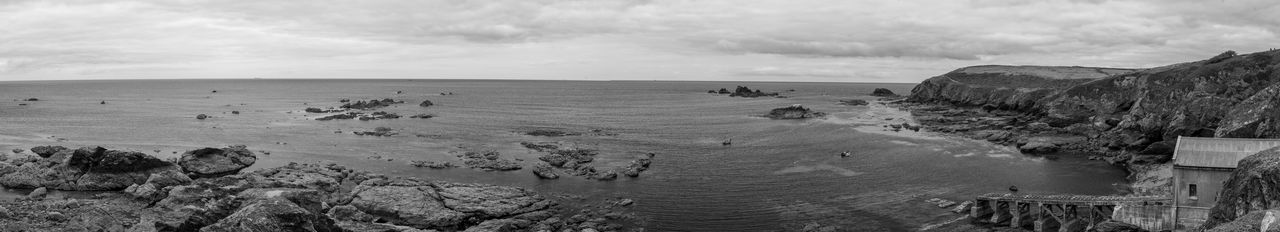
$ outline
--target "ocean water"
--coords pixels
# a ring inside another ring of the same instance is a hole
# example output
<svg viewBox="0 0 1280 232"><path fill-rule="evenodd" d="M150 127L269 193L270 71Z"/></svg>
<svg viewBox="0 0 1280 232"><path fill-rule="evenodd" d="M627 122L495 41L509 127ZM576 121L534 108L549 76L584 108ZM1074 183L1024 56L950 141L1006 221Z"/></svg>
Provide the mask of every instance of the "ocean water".
<svg viewBox="0 0 1280 232"><path fill-rule="evenodd" d="M1020 155L1015 149L929 132L892 132L882 127L889 123L912 122L908 113L884 105L846 106L835 104L842 99L876 99L866 95L879 86L907 94L911 84L807 83L512 81L506 80L137 80L117 81L0 82L0 152L46 144L72 147L95 145L146 152L166 159L199 147L243 144L256 151L267 151L252 168L272 167L292 162L333 162L359 169L430 179L520 186L545 192L582 195L589 199L631 198L637 202L633 209L649 231L792 231L816 224L846 231L914 231L958 216L925 202L930 197L961 201L986 192L1004 192L1012 184L1029 193L1118 194L1125 183L1123 170L1077 156L1065 155L1055 159ZM538 153L519 146L523 142L561 142L602 151L593 164L600 170L623 166L640 155L657 153L651 168L638 178L598 181L569 176L554 180L539 180L528 171L490 172L462 168L438 170L408 166L410 160L461 162L454 157L464 151L497 150L506 157L522 159L527 167L537 162ZM401 114L405 118L373 121L310 121L325 114L307 114L303 108L339 106L339 99L376 99L391 98L407 102L380 110ZM830 114L826 119L774 120L757 117L770 109L798 104ZM781 93L789 98L735 98L705 92L740 85ZM613 135L538 137L518 133L538 127L585 133L596 129ZM391 137L363 137L349 133L381 126L397 129L401 135ZM407 116L422 113L436 114L433 119L412 119ZM423 109L416 104L427 98L437 105ZM9 189L1 195L12 197L25 191ZM207 114L214 118L196 121L196 114ZM854 154L846 159L836 155L844 150ZM732 137L731 147L719 144ZM34 102L18 101L27 98L40 98Z"/></svg>

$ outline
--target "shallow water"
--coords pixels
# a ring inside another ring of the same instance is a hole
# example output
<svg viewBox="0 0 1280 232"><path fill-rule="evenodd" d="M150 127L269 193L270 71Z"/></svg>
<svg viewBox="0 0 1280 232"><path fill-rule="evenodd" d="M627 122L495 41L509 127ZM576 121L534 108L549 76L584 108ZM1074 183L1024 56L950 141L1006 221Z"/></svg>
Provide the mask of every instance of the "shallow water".
<svg viewBox="0 0 1280 232"><path fill-rule="evenodd" d="M655 231L762 231L795 230L811 222L847 230L914 230L930 223L950 220L954 215L923 202L936 197L960 201L980 193L1005 191L1012 184L1029 193L1116 194L1125 180L1122 170L1072 155L1055 160L1024 156L1010 148L926 132L895 132L884 129L883 124L911 122L906 113L883 105L845 106L836 104L839 99L875 99L865 95L878 86L906 94L912 84L805 83L745 83L752 88L781 92L790 98L733 98L705 91L745 84L729 82L606 82L410 80L149 80L131 81L0 82L0 100L38 98L39 102L0 102L0 152L46 144L69 146L102 145L112 148L142 151L165 158L199 147L244 144L256 151L269 151L253 168L270 167L292 162L330 162L390 174L453 181L522 186L543 191L583 195L593 199L621 197L636 199L635 210L645 219L646 227ZM639 178L602 182L571 177L541 181L527 171L485 172L463 168L440 170L409 167L408 160L457 161L454 155L471 150L493 149L531 166L539 154L519 146L521 141L557 141L603 151L594 164L599 169L622 166L644 153L657 153L653 166ZM325 115L302 113L303 108L338 106L338 100L388 98L407 101L382 110L406 116L400 119L369 121L316 121L307 119ZM831 114L825 119L798 121L771 120L753 116L796 103ZM535 128L553 128L585 133L595 129L618 134L533 138L516 132ZM402 132L396 137L361 137L350 133L380 126L392 127ZM430 113L439 116L431 119L408 119L409 114ZM426 109L416 105L426 98L437 104ZM204 113L214 117L197 121L193 116ZM852 151L852 157L839 158L840 151ZM720 146L726 138L733 138L733 146ZM21 190L5 190L11 198ZM375 160L370 155L394 161Z"/></svg>

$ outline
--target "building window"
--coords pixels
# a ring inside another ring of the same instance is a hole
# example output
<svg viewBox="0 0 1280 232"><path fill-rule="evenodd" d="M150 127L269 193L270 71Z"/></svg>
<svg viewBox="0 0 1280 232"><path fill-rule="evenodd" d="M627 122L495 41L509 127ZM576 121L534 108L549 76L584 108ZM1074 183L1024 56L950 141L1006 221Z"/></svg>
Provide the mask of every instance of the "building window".
<svg viewBox="0 0 1280 232"><path fill-rule="evenodd" d="M1197 194L1197 185L1195 184L1189 184L1188 189L1188 198L1193 200L1198 199Z"/></svg>

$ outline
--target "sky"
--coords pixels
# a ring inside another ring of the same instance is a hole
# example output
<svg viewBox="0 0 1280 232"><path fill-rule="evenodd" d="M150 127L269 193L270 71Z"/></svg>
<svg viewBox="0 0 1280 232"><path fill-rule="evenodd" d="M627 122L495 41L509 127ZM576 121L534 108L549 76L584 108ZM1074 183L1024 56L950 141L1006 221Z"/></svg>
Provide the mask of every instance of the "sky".
<svg viewBox="0 0 1280 232"><path fill-rule="evenodd" d="M1228 50L1248 53L1280 47L1280 1L1268 0L785 0L323 0L149 0L120 1L72 0L48 1L0 0L0 80L247 78L377 78L484 79L780 81L912 83L962 67L987 64L1084 66L1144 68L1205 59Z"/></svg>

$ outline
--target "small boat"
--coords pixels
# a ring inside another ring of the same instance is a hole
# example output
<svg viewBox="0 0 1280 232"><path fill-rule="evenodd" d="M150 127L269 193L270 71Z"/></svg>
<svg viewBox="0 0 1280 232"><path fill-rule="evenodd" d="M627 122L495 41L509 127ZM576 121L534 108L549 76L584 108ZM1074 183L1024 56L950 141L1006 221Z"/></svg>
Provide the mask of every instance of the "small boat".
<svg viewBox="0 0 1280 232"><path fill-rule="evenodd" d="M729 139L723 142L722 143L723 146L728 146L732 144L732 139Z"/></svg>
<svg viewBox="0 0 1280 232"><path fill-rule="evenodd" d="M852 154L851 153L847 151L843 151L845 152L840 153L840 155L842 158L844 157L848 157Z"/></svg>

